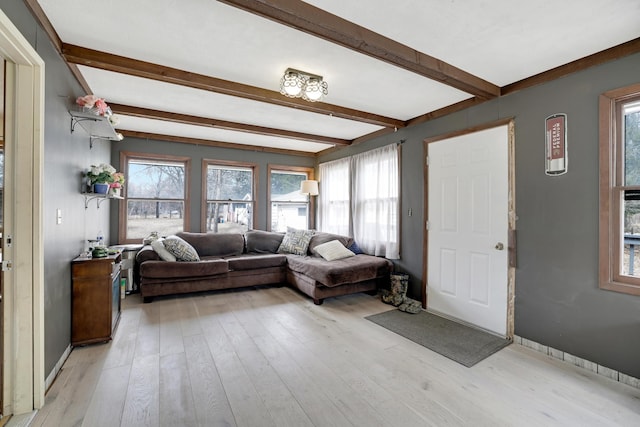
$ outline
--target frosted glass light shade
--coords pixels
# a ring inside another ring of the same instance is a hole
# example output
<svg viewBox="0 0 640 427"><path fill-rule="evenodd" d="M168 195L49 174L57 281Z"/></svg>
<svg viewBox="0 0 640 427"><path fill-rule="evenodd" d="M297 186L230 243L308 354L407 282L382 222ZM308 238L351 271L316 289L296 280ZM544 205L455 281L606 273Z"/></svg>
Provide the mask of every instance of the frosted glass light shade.
<svg viewBox="0 0 640 427"><path fill-rule="evenodd" d="M318 181L312 180L303 180L305 181L301 181L301 183L300 192L303 194L307 194L311 196L315 196L319 194L318 189Z"/></svg>

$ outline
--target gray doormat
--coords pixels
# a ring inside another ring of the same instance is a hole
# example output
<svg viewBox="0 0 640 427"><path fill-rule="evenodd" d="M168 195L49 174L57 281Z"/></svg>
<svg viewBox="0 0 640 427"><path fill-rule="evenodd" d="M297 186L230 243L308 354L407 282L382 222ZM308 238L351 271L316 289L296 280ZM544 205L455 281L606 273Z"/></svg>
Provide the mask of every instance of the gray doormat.
<svg viewBox="0 0 640 427"><path fill-rule="evenodd" d="M461 364L467 367L472 366L511 343L511 341L455 322L433 314L423 311L416 314L410 314L397 310L389 311L365 317L375 323L410 340Z"/></svg>

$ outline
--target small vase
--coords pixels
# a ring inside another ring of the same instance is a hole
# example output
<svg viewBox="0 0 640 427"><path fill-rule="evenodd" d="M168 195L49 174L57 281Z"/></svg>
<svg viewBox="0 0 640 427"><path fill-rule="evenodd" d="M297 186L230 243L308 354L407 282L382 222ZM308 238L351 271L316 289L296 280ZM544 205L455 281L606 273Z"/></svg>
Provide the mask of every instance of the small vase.
<svg viewBox="0 0 640 427"><path fill-rule="evenodd" d="M110 192L111 196L117 197L121 197L121 188L116 188L112 187L111 189L110 187Z"/></svg>
<svg viewBox="0 0 640 427"><path fill-rule="evenodd" d="M94 183L93 186L93 192L97 194L107 194L109 190L109 184L105 183Z"/></svg>

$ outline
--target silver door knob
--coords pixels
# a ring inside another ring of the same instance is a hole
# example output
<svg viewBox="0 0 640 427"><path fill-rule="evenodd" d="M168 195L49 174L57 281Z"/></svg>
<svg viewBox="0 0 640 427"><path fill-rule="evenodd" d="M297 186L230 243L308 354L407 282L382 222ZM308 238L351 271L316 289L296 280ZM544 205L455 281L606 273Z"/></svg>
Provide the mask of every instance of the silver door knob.
<svg viewBox="0 0 640 427"><path fill-rule="evenodd" d="M495 246L495 249L498 250L503 250L504 248L504 244L502 242L498 242Z"/></svg>

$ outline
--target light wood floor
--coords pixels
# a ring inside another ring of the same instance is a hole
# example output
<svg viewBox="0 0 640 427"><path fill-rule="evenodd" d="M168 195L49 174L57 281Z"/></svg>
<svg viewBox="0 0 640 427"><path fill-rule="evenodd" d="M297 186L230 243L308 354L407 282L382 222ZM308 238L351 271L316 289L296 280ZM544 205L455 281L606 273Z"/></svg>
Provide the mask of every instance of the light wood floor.
<svg viewBox="0 0 640 427"><path fill-rule="evenodd" d="M366 294L327 299L321 307L289 288L281 287L162 299L143 305L138 296L127 296L114 342L74 349L46 397L46 404L33 421L32 426L357 426L570 426L640 426L640 390L613 381L513 344L469 369L365 320L364 316L393 308Z"/></svg>

